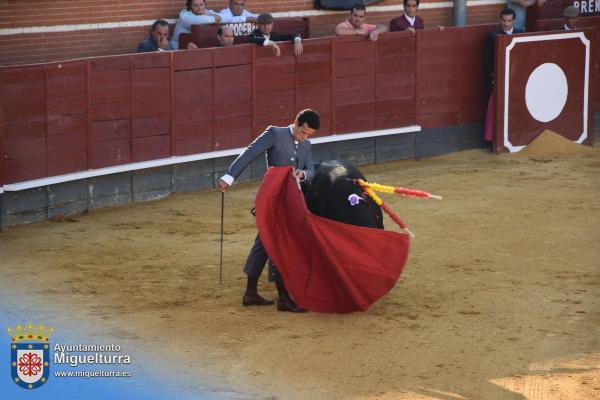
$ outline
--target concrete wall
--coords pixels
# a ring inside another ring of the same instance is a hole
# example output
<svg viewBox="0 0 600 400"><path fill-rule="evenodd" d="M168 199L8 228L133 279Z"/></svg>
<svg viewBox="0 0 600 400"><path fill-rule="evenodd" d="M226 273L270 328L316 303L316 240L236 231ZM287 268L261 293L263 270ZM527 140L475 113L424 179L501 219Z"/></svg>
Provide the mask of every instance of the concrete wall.
<svg viewBox="0 0 600 400"><path fill-rule="evenodd" d="M150 201L163 198L177 192L187 192L215 188L219 177L223 175L235 156L220 158L115 174L0 194L0 228L29 223L80 213L99 208L118 206L135 201ZM334 159L340 159L357 165L361 165L433 156L462 150L488 146L482 139L482 126L478 124L469 126L429 129L417 132L313 145L313 158L315 162ZM263 157L259 157L243 172L238 181L260 180L266 171L266 164Z"/></svg>

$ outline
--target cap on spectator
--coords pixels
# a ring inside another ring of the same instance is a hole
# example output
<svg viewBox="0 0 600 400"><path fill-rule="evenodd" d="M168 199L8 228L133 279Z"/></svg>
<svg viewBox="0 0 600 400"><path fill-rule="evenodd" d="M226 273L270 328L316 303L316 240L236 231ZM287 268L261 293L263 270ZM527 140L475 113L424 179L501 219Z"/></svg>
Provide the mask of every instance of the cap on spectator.
<svg viewBox="0 0 600 400"><path fill-rule="evenodd" d="M580 12L578 8L574 6L569 6L565 8L563 12L563 17L568 18L574 18L579 16Z"/></svg>
<svg viewBox="0 0 600 400"><path fill-rule="evenodd" d="M272 15L267 13L264 14L260 14L257 19L257 24L269 24L275 21Z"/></svg>

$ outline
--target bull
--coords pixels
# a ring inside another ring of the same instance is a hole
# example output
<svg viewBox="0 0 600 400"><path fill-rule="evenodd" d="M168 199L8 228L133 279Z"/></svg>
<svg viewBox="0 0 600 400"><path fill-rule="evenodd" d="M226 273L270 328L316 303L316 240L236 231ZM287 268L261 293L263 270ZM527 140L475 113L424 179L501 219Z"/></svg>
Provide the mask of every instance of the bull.
<svg viewBox="0 0 600 400"><path fill-rule="evenodd" d="M314 177L303 185L303 193L308 209L314 214L343 223L359 226L384 229L382 209L368 196L363 194L361 187L355 183L355 179L367 180L360 170L352 164L336 160L320 162L314 166Z"/></svg>

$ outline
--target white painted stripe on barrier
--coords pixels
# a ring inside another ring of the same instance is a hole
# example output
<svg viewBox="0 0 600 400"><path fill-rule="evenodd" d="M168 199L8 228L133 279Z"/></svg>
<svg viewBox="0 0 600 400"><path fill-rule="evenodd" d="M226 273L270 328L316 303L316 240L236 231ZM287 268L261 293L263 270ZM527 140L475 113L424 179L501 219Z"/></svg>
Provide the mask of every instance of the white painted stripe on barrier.
<svg viewBox="0 0 600 400"><path fill-rule="evenodd" d="M47 26L19 27L20 28L4 28L0 29L0 36L45 33L68 32L88 30L96 30L135 27L148 27L156 20L139 20L135 21L127 21L96 23ZM271 14L276 18L292 18L318 16L336 14L344 14L348 11L312 10L305 10L301 11L277 12ZM422 10L429 9L452 8L454 3L446 1L445 2L423 3L418 7ZM482 6L500 4L505 4L506 0L471 0L467 1L467 7ZM371 6L367 8L371 12L382 12L399 11L403 10L403 5L390 5L386 6ZM171 24L175 23L177 19L165 19Z"/></svg>
<svg viewBox="0 0 600 400"><path fill-rule="evenodd" d="M154 20L139 20L137 21L109 22L104 23L82 24L65 25L45 26L40 26L16 28L8 28L0 29L0 36L15 35L25 34L48 33L67 32L89 30L95 30L121 28L136 27L142 26L149 27L156 21ZM171 24L173 24L177 21L174 19L167 19L165 20Z"/></svg>
<svg viewBox="0 0 600 400"><path fill-rule="evenodd" d="M183 163L242 154L243 148L233 149L196 154L184 156L176 156L168 158L133 163L91 170L16 183L8 184L0 187L0 193L12 191L17 191L56 184L124 172L139 170ZM421 131L421 127L416 125L398 128L334 135L310 139L314 144L381 136Z"/></svg>
<svg viewBox="0 0 600 400"><path fill-rule="evenodd" d="M4 185L4 191L16 191L55 184L113 174L130 171L139 170L202 160L235 155L239 155L245 148L236 148L227 150L203 153L184 156L176 156L168 158L133 163L85 171L22 182Z"/></svg>
<svg viewBox="0 0 600 400"><path fill-rule="evenodd" d="M344 134L334 135L323 137L318 137L310 139L311 143L315 144L335 142L340 141L374 137L390 135L403 133L416 132L422 131L420 125L413 125L405 127L390 129L361 132Z"/></svg>

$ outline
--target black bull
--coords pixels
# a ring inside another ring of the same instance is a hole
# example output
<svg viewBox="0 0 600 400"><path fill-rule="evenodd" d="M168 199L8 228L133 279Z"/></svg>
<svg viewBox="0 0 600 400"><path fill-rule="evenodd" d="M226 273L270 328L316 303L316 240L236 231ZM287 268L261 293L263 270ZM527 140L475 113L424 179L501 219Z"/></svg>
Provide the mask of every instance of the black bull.
<svg viewBox="0 0 600 400"><path fill-rule="evenodd" d="M303 192L308 207L311 212L317 215L340 222L360 226L383 229L383 217L381 209L370 197L363 193L361 187L352 179L366 179L357 167L345 162L335 160L331 161L324 161L315 165L315 172L313 178L303 185ZM352 194L355 201L351 202L350 198Z"/></svg>

